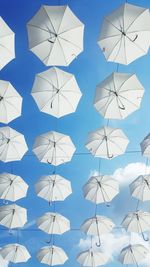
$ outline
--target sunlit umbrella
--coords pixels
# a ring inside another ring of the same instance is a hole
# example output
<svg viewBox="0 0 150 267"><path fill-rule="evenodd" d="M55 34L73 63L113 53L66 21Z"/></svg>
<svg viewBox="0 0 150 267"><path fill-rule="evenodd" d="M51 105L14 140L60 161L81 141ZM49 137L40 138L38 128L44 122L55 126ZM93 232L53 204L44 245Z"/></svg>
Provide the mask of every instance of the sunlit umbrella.
<svg viewBox="0 0 150 267"><path fill-rule="evenodd" d="M79 101L82 95L75 78L72 74L65 72L60 69L56 68L52 68L48 70L38 74L37 75L35 79L31 93L38 106L41 111L47 113L56 117L59 118L65 115L75 112L76 109Z"/></svg>
<svg viewBox="0 0 150 267"><path fill-rule="evenodd" d="M83 266L85 266L94 267L103 265L107 264L109 259L107 255L102 252L98 251L94 251L91 249L84 251L80 253L77 257L77 261Z"/></svg>
<svg viewBox="0 0 150 267"><path fill-rule="evenodd" d="M85 199L89 200L97 204L102 203L109 203L119 192L119 182L113 179L109 176L105 175L100 175L98 176L92 176L84 186L83 189L83 191Z"/></svg>
<svg viewBox="0 0 150 267"><path fill-rule="evenodd" d="M49 203L53 201L62 201L72 193L72 190L70 181L67 180L61 176L57 174L53 174L55 175L43 176L42 176L36 184L35 186L36 192L39 197L43 198L49 202Z"/></svg>
<svg viewBox="0 0 150 267"><path fill-rule="evenodd" d="M94 157L99 157L104 158L111 159L115 157L125 153L126 148L129 142L128 138L126 136L121 129L115 128L117 129L108 127L105 126L105 127L99 129L93 132L89 133L86 145L86 148L91 152Z"/></svg>
<svg viewBox="0 0 150 267"><path fill-rule="evenodd" d="M27 211L26 209L19 206L15 204L11 204L13 205L9 205L1 206L0 209L0 225L2 225L10 229L17 228L25 226L24 225L27 221Z"/></svg>
<svg viewBox="0 0 150 267"><path fill-rule="evenodd" d="M123 64L128 64L140 57L144 55L148 52L150 40L150 19L149 10L145 8L126 3L121 6L109 15L105 17L102 26L98 42L107 60Z"/></svg>
<svg viewBox="0 0 150 267"><path fill-rule="evenodd" d="M67 255L66 254L62 248L58 247L57 247L53 245L54 246L46 246L40 249L37 255L38 260L42 263L45 264L50 265L48 266L60 265L64 264L68 259Z"/></svg>
<svg viewBox="0 0 150 267"><path fill-rule="evenodd" d="M148 134L140 144L141 148L142 155L146 157L150 157L150 134Z"/></svg>
<svg viewBox="0 0 150 267"><path fill-rule="evenodd" d="M6 260L13 263L27 262L30 257L31 257L28 251L25 246L15 243L16 244L10 244L6 245L0 249L0 255Z"/></svg>
<svg viewBox="0 0 150 267"><path fill-rule="evenodd" d="M150 174L146 175L141 175L130 184L130 191L132 196L142 201L146 201L150 200Z"/></svg>
<svg viewBox="0 0 150 267"><path fill-rule="evenodd" d="M28 188L28 186L23 179L19 176L13 174L7 173L3 173L1 174L0 175L0 199L2 199L6 200L15 201L26 196Z"/></svg>
<svg viewBox="0 0 150 267"><path fill-rule="evenodd" d="M0 62L0 70L8 63L13 59L15 58L15 40L14 42L15 35L14 33L5 22L2 18L1 16L0 19L0 55L1 53Z"/></svg>
<svg viewBox="0 0 150 267"><path fill-rule="evenodd" d="M130 245L126 247L124 247L120 253L119 257L119 261L123 264L136 264L134 265L139 266L138 263L139 263L146 258L149 252L149 250L144 246L140 244L133 244L135 245Z"/></svg>
<svg viewBox="0 0 150 267"><path fill-rule="evenodd" d="M66 162L70 161L75 151L75 147L71 140L69 136L53 131L46 133L41 135L36 138L33 148L33 151L41 162L48 163L56 166Z"/></svg>
<svg viewBox="0 0 150 267"><path fill-rule="evenodd" d="M1 87L0 94L0 122L4 123L8 123L21 115L22 103L22 98L19 94L14 88L9 81L0 80L0 89Z"/></svg>
<svg viewBox="0 0 150 267"><path fill-rule="evenodd" d="M21 160L24 155L28 149L23 134L20 133L13 129L9 127L0 127L0 160L4 162L14 161L19 160Z"/></svg>
<svg viewBox="0 0 150 267"><path fill-rule="evenodd" d="M103 118L114 119L123 119L136 110L140 107L141 100L144 93L144 91L143 87L137 78L135 74L121 73L113 73L97 86L94 102L94 105L97 110L105 117Z"/></svg>
<svg viewBox="0 0 150 267"><path fill-rule="evenodd" d="M79 54L83 51L83 36L84 26L82 22L75 16L68 6L49 6L43 5L31 20L27 24L29 44L29 49L38 57L42 60L44 64L48 66L51 65L57 65L68 66L77 56Z"/></svg>

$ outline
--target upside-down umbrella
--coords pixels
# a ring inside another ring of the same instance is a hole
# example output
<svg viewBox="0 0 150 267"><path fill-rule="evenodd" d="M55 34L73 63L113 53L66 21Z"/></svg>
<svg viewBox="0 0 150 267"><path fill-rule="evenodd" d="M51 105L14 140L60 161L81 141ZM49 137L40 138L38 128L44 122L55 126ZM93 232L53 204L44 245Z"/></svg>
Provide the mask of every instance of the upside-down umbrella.
<svg viewBox="0 0 150 267"><path fill-rule="evenodd" d="M11 204L13 205L9 205L1 206L0 209L0 225L2 225L10 229L17 228L25 226L24 225L27 221L27 210L24 208L15 204Z"/></svg>
<svg viewBox="0 0 150 267"><path fill-rule="evenodd" d="M102 203L109 203L119 192L119 182L109 176L105 175L100 175L98 176L92 176L83 187L83 191L85 199L89 200L97 204Z"/></svg>
<svg viewBox="0 0 150 267"><path fill-rule="evenodd" d="M94 157L99 157L109 159L111 159L115 157L125 153L126 148L129 142L128 138L127 137L123 132L121 129L115 128L111 128L107 126L104 127L99 129L93 132L89 133L86 145L86 148L91 152Z"/></svg>
<svg viewBox="0 0 150 267"><path fill-rule="evenodd" d="M0 70L8 63L13 59L15 58L15 39L14 41L15 35L13 31L12 31L2 18L1 16L0 19L0 55L1 53L0 62Z"/></svg>
<svg viewBox="0 0 150 267"><path fill-rule="evenodd" d="M61 176L57 174L52 174L54 175L42 176L36 184L35 187L36 192L38 196L46 200L50 203L53 201L62 201L72 193L71 182L67 180Z"/></svg>
<svg viewBox="0 0 150 267"><path fill-rule="evenodd" d="M111 232L115 225L112 221L112 220L106 217L97 215L93 217L86 220L81 226L81 230L87 234L90 235L98 236L99 242L100 243L95 245L99 246L101 245L101 243L100 236L106 233L107 233Z"/></svg>
<svg viewBox="0 0 150 267"><path fill-rule="evenodd" d="M110 61L127 65L138 58L144 55L148 52L150 40L150 21L149 10L145 8L126 3L121 6L109 15L105 17L102 26L98 43L102 50L107 60Z"/></svg>
<svg viewBox="0 0 150 267"><path fill-rule="evenodd" d="M53 245L54 246L46 246L41 248L38 253L37 256L38 259L41 263L46 264L50 266L61 265L65 263L68 259L68 257L62 248L58 247Z"/></svg>
<svg viewBox="0 0 150 267"><path fill-rule="evenodd" d="M144 92L144 88L143 87L137 78L135 74L121 73L114 72L97 86L94 102L94 106L97 110L100 114L101 113L104 118L113 119L123 119L136 110L140 107L141 100L143 96Z"/></svg>
<svg viewBox="0 0 150 267"><path fill-rule="evenodd" d="M142 155L146 157L150 157L150 134L148 134L140 144L141 148Z"/></svg>
<svg viewBox="0 0 150 267"><path fill-rule="evenodd" d="M7 173L3 173L1 174L0 175L0 199L8 200L13 201L15 201L26 196L28 188L28 186L26 182L19 176L13 174Z"/></svg>
<svg viewBox="0 0 150 267"><path fill-rule="evenodd" d="M57 65L68 66L83 50L83 38L84 26L82 22L75 16L68 6L49 6L43 5L31 20L27 24L29 44L29 48L44 64L48 66L53 65Z"/></svg>
<svg viewBox="0 0 150 267"><path fill-rule="evenodd" d="M48 163L56 166L70 161L76 149L70 137L61 133L53 131L50 131L50 132L43 134L37 137L33 146L33 151L41 162Z"/></svg>
<svg viewBox="0 0 150 267"><path fill-rule="evenodd" d="M15 243L14 244L10 244L6 245L0 249L0 255L6 260L10 262L15 263L27 262L31 256L25 246Z"/></svg>
<svg viewBox="0 0 150 267"><path fill-rule="evenodd" d="M94 251L91 249L84 251L80 253L77 257L77 261L83 266L94 267L104 265L108 263L109 259L107 255L100 251Z"/></svg>
<svg viewBox="0 0 150 267"><path fill-rule="evenodd" d="M24 155L28 149L24 136L24 135L11 128L7 126L8 127L0 127L0 160L4 162L14 161L19 160L21 160Z"/></svg>
<svg viewBox="0 0 150 267"><path fill-rule="evenodd" d="M1 87L0 94L0 122L8 124L6 123L8 123L21 115L22 103L22 98L19 94L14 88L9 81L0 80L0 89Z"/></svg>
<svg viewBox="0 0 150 267"><path fill-rule="evenodd" d="M31 93L40 110L41 111L47 113L56 117L59 118L65 115L75 112L76 109L79 101L82 95L75 78L74 75L71 74L54 67L48 70L38 74L36 76Z"/></svg>
<svg viewBox="0 0 150 267"><path fill-rule="evenodd" d="M143 201L147 201L150 200L150 174L146 175L141 175L136 178L130 185L130 189L131 195L139 200Z"/></svg>
<svg viewBox="0 0 150 267"><path fill-rule="evenodd" d="M126 247L123 248L120 253L118 260L123 264L134 264L138 267L140 262L146 258L149 253L149 250L144 246L140 244L133 244L135 245L130 245Z"/></svg>

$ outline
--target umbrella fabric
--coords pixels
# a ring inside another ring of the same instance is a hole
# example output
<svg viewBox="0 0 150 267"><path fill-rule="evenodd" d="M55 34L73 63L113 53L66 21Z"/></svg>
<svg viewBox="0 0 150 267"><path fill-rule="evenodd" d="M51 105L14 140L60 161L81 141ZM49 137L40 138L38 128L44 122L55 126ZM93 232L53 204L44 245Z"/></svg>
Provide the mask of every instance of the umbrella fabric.
<svg viewBox="0 0 150 267"><path fill-rule="evenodd" d="M48 70L38 74L36 76L31 93L40 110L41 111L59 118L68 114L75 112L79 101L82 95L75 78L72 74L65 72L60 69L54 67Z"/></svg>
<svg viewBox="0 0 150 267"><path fill-rule="evenodd" d="M141 100L143 96L144 92L143 86L141 84L137 78L135 74L122 73L118 73L114 72L97 86L94 102L94 106L97 110L104 118L111 119L123 119L136 110L140 107Z"/></svg>
<svg viewBox="0 0 150 267"><path fill-rule="evenodd" d="M150 134L148 134L140 144L141 148L142 155L146 157L150 157Z"/></svg>
<svg viewBox="0 0 150 267"><path fill-rule="evenodd" d="M0 89L1 87L0 94L0 122L8 124L6 123L8 123L21 115L22 103L22 98L19 94L14 88L9 81L0 80Z"/></svg>
<svg viewBox="0 0 150 267"><path fill-rule="evenodd" d="M13 263L27 262L31 256L30 255L28 251L25 246L15 243L16 244L9 244L5 246L0 249L0 255L6 260Z"/></svg>
<svg viewBox="0 0 150 267"><path fill-rule="evenodd" d="M7 126L8 127L0 127L0 160L4 162L7 162L21 160L25 153L27 152L28 148L25 140L24 135L11 128Z"/></svg>
<svg viewBox="0 0 150 267"><path fill-rule="evenodd" d="M135 179L130 185L130 191L132 196L142 201L149 201L150 199L150 174L146 175L142 175L138 176L139 177Z"/></svg>
<svg viewBox="0 0 150 267"><path fill-rule="evenodd" d="M1 174L0 175L0 199L2 199L6 200L15 201L26 196L28 188L28 186L23 179L19 176L13 174L7 173L3 173Z"/></svg>
<svg viewBox="0 0 150 267"><path fill-rule="evenodd" d="M149 253L148 249L144 246L139 244L134 244L136 245L130 245L122 249L122 251L120 253L119 257L119 261L123 264L136 264L138 267L138 263L140 263L143 259L147 258L146 257Z"/></svg>
<svg viewBox="0 0 150 267"><path fill-rule="evenodd" d="M70 161L75 151L75 147L71 140L69 136L53 131L46 133L41 135L36 138L33 148L33 151L41 162L48 163L56 166Z"/></svg>
<svg viewBox="0 0 150 267"><path fill-rule="evenodd" d="M107 256L102 252L98 251L94 251L91 249L80 253L77 257L77 259L78 263L82 265L82 266L86 266L93 267L99 266L107 264L109 259L108 256Z"/></svg>
<svg viewBox="0 0 150 267"><path fill-rule="evenodd" d="M59 65L64 66L68 66L83 50L83 38L84 26L82 22L75 16L68 6L49 6L43 5L31 20L27 24L29 44L29 48L44 64L48 66L52 65L56 66Z"/></svg>
<svg viewBox="0 0 150 267"><path fill-rule="evenodd" d="M94 157L99 157L109 159L111 159L115 157L125 153L126 148L129 142L128 138L127 137L123 132L121 129L115 128L117 129L108 127L105 126L105 127L99 129L93 132L89 133L88 138L86 144L86 148L91 152Z"/></svg>
<svg viewBox="0 0 150 267"><path fill-rule="evenodd" d="M54 246L46 246L41 248L38 253L37 256L38 259L41 263L46 264L50 266L60 265L65 263L68 259L68 257L62 248L58 247L57 247L53 245Z"/></svg>
<svg viewBox="0 0 150 267"><path fill-rule="evenodd" d="M149 10L142 7L137 6L126 3L121 6L109 15L105 17L102 26L98 43L102 50L107 60L110 61L127 65L148 52L150 40L150 21Z"/></svg>

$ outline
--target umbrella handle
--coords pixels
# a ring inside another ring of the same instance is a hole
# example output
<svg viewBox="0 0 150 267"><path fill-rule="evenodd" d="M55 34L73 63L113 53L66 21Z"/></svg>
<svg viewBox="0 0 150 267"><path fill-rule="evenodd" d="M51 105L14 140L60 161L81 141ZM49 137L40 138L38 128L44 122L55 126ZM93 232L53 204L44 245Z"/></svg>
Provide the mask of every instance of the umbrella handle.
<svg viewBox="0 0 150 267"><path fill-rule="evenodd" d="M47 163L51 165L52 163L48 161L50 160L47 159Z"/></svg>
<svg viewBox="0 0 150 267"><path fill-rule="evenodd" d="M101 245L102 244L95 242L97 243L95 243L97 247L100 247Z"/></svg>
<svg viewBox="0 0 150 267"><path fill-rule="evenodd" d="M143 232L142 233L143 240L147 242L148 240L149 242L149 238L145 236Z"/></svg>

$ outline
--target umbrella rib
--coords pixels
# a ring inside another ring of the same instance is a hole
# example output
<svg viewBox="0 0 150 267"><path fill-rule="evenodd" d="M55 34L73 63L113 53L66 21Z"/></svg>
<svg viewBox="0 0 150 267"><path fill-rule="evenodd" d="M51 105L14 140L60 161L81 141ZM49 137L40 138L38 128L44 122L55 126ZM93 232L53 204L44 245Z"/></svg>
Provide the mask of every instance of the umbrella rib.
<svg viewBox="0 0 150 267"><path fill-rule="evenodd" d="M58 36L58 40L59 38L67 42L68 43L72 44L73 45L81 50L81 47L80 47L74 43L70 41L65 38L61 37L63 36Z"/></svg>
<svg viewBox="0 0 150 267"><path fill-rule="evenodd" d="M128 27L126 30L127 32L134 23L146 10L145 8L139 15L138 13L138 15L132 22Z"/></svg>

